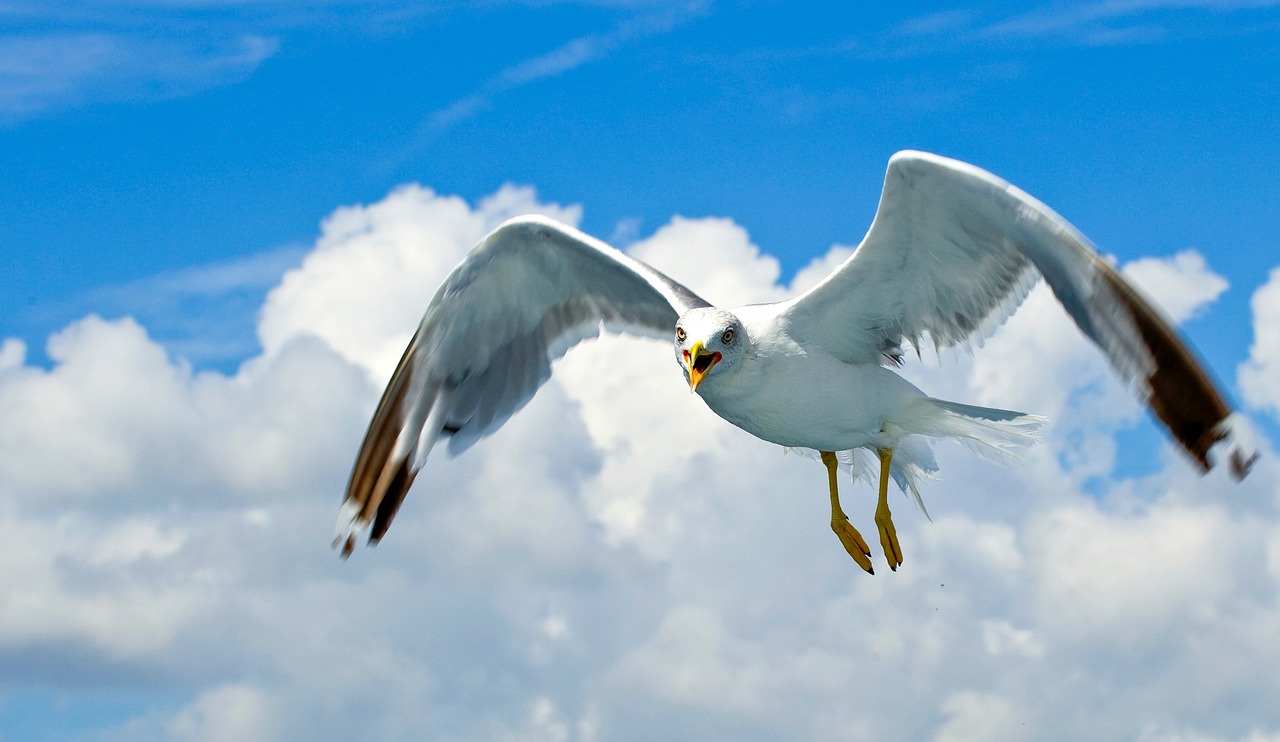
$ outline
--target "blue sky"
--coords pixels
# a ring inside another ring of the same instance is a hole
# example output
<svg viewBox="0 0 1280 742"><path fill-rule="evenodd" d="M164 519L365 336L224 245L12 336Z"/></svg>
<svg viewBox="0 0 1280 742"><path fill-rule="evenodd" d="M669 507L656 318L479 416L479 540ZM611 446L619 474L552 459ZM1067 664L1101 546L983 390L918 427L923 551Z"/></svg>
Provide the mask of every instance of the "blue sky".
<svg viewBox="0 0 1280 742"><path fill-rule="evenodd" d="M671 215L732 215L791 272L826 245L858 239L872 212L884 162L898 148L923 148L977 163L1036 193L1121 258L1193 246L1221 255L1214 265L1237 287L1255 285L1276 224L1276 11L1266 3L1132 3L924 6L891 11L852 4L712 3L300 3L272 2L7 3L0 83L0 225L17 271L0 307L13 331L38 348L42 337L82 309L86 291L310 243L320 219L336 205L370 201L411 180L473 200L508 182L532 184L548 199L585 204L585 228L608 237L624 220L650 231ZM1237 353L1248 338L1230 337Z"/></svg>
<svg viewBox="0 0 1280 742"><path fill-rule="evenodd" d="M915 573L857 581L826 534L820 491L805 500L815 536L768 492L746 504L672 501L664 455L754 472L738 485L802 493L808 467L716 431L676 452L622 444L596 409L618 403L565 359L564 377L486 450L438 465L448 498L428 498L420 484L389 542L340 566L325 550L332 509L386 369L440 278L482 226L510 211L547 210L680 272L681 255L735 256L735 273L681 277L711 300L773 296L834 245L854 245L870 223L888 156L909 147L970 161L1030 191L1141 276L1158 300L1189 307L1183 328L1265 438L1274 437L1280 401L1280 278L1280 3L1260 0L1106 0L1060 3L515 2L216 0L0 0L0 232L10 265L0 308L0 519L17 540L0 547L0 563L25 575L0 606L1 739L286 739L376 731L384 738L564 739L699 738L699 730L736 729L747 739L835 738L839 727L870 737L1017 739L1018 721L1095 738L1270 739L1280 736L1264 636L1280 623L1280 528L1275 471L1266 465L1239 490L1190 472L1088 356L1036 307L955 372L918 371L933 387L973 401L1000 361L1048 384L1010 383L1009 397L1063 421L1030 471L998 472L946 455L948 507L903 528L923 556ZM1079 586L1042 535L1060 531L1086 553L1111 558L1088 534L1128 534L1158 556L1103 580L1076 627L1053 616ZM870 657L896 657L936 680L894 675L920 698L920 715L873 693L843 716L830 705L845 693L812 677L847 677ZM1155 703L1166 669L1202 667L1200 636L1224 657L1221 693ZM482 507L475 471L500 471L515 456L529 497L504 501L514 521ZM1026 689L1076 666L1152 694L1112 697L1073 675L1054 704ZM1241 568L1163 548L1223 536ZM864 611L887 618L859 645L834 628ZM415 627L344 605L350 598L399 607ZM996 681L979 688L937 666L973 662ZM906 624L952 644L915 654L919 636L892 638ZM352 664L352 686L317 680L328 661ZM798 728L762 699L778 696L813 722ZM1047 336L1042 368L1009 350ZM370 624L383 635L336 649L350 627ZM540 422L568 431L563 442L539 441ZM824 660L794 626L828 638ZM766 581L805 570L816 576L792 587ZM301 631L292 605L326 617ZM367 690L379 677L396 687L391 702ZM1141 585L1156 608L1123 603ZM992 482L1036 495L984 494ZM953 611L951 625L931 624L939 604ZM1070 712L1070 704L1099 709L1093 721ZM653 437L670 435L670 420L653 419ZM1218 586L1196 594L1185 574Z"/></svg>

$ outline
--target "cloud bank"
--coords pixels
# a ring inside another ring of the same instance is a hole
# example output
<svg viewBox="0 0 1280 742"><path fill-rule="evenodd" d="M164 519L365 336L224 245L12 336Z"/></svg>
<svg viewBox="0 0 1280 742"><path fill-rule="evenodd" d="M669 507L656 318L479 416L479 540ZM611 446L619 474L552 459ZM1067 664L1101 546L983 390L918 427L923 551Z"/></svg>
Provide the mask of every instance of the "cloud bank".
<svg viewBox="0 0 1280 742"><path fill-rule="evenodd" d="M1276 467L1267 456L1239 488L1220 471L1203 478L1168 448L1123 451L1118 440L1142 415L1042 289L976 353L911 364L910 377L935 395L1050 414L1056 422L1024 468L998 469L946 443L937 447L944 478L925 491L934 521L893 499L906 562L899 573L868 577L853 565L830 531L821 466L756 440L715 418L687 389L663 345L615 335L582 346L557 363L552 382L499 432L458 459L433 458L382 545L341 563L327 547L341 490L369 413L434 287L480 236L510 214L534 211L577 223L581 207L542 203L530 188L506 187L477 204L407 185L374 204L336 209L308 254L267 296L257 328L263 351L229 374L192 368L130 319L86 316L48 339L49 368L29 364L21 341L0 343L0 559L8 576L0 605L0 716L37 687L67 698L127 688L128 703L71 731L93 739L256 740L297 739L673 740L1026 739L1258 740L1279 738L1280 532ZM733 220L675 218L628 249L717 302L765 301L803 290L850 251L837 245L785 285L776 262ZM1228 287L1196 252L1132 262L1125 270L1179 320L1201 311ZM1256 343L1239 376L1254 410L1280 410L1275 374L1280 280L1275 273L1253 299ZM870 527L873 495L846 483L846 509L859 527ZM1157 457L1155 472L1134 478L1115 474L1117 456Z"/></svg>

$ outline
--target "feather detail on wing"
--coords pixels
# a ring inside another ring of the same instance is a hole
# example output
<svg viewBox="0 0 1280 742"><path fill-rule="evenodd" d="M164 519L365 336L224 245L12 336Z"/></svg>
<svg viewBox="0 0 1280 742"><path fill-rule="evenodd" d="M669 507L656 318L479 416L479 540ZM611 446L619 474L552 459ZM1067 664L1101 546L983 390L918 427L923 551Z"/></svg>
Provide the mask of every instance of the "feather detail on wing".
<svg viewBox="0 0 1280 742"><path fill-rule="evenodd" d="M1205 470L1215 464L1209 450L1219 444L1225 449L1233 475L1243 477L1258 454L1248 439L1247 425L1231 410L1199 362L1163 316L1104 260L1075 228L1042 203L1007 182L971 165L919 152L900 152L890 160L880 205L870 230L854 254L820 284L789 303L785 313L790 333L801 343L815 343L847 362L892 363L900 356L903 341L918 347L926 335L937 348L979 343L1009 316L1041 275L1082 332L1101 348L1115 371L1152 410L1182 447Z"/></svg>
<svg viewBox="0 0 1280 742"><path fill-rule="evenodd" d="M493 231L457 266L434 296L383 395L356 460L340 516L334 546L341 544L344 557L352 552L358 532L371 526L370 541L377 542L385 533L415 477L439 438L448 438L450 455L456 455L499 427L532 397L550 375L550 363L579 341L599 334L601 327L668 339L679 316L689 309L709 305L686 288L639 261L568 226L537 216L511 219Z"/></svg>

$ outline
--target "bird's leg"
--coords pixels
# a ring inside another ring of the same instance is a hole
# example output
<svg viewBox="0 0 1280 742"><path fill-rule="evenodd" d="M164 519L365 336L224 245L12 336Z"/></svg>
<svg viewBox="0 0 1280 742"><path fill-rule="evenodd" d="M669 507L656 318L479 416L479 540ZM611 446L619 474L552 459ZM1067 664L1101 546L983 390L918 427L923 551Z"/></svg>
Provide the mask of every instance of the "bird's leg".
<svg viewBox="0 0 1280 742"><path fill-rule="evenodd" d="M837 489L837 461L834 452L821 451L820 456L828 472L830 499L832 508L831 527L850 556L868 573L875 574L869 557L871 553L869 548L862 536L851 524L840 506Z"/></svg>
<svg viewBox="0 0 1280 742"><path fill-rule="evenodd" d="M902 563L902 555L887 500L888 485L890 474L890 467L892 456L892 448L879 449L879 454L881 469L880 474L878 500L874 518L879 531L880 541L891 570L895 571Z"/></svg>

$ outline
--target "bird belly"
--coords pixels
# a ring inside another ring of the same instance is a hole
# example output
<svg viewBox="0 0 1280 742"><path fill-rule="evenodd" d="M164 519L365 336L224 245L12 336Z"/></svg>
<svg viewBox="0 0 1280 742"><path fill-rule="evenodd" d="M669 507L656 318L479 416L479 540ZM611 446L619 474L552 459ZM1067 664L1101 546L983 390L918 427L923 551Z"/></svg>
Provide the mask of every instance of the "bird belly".
<svg viewBox="0 0 1280 742"><path fill-rule="evenodd" d="M784 446L839 451L862 447L890 447L906 432L894 420L914 402L924 397L922 392L890 370L869 364L851 365L832 360L822 364L809 356L769 363L763 372L742 375L731 384L705 384L697 390L712 410L725 419L759 438Z"/></svg>

